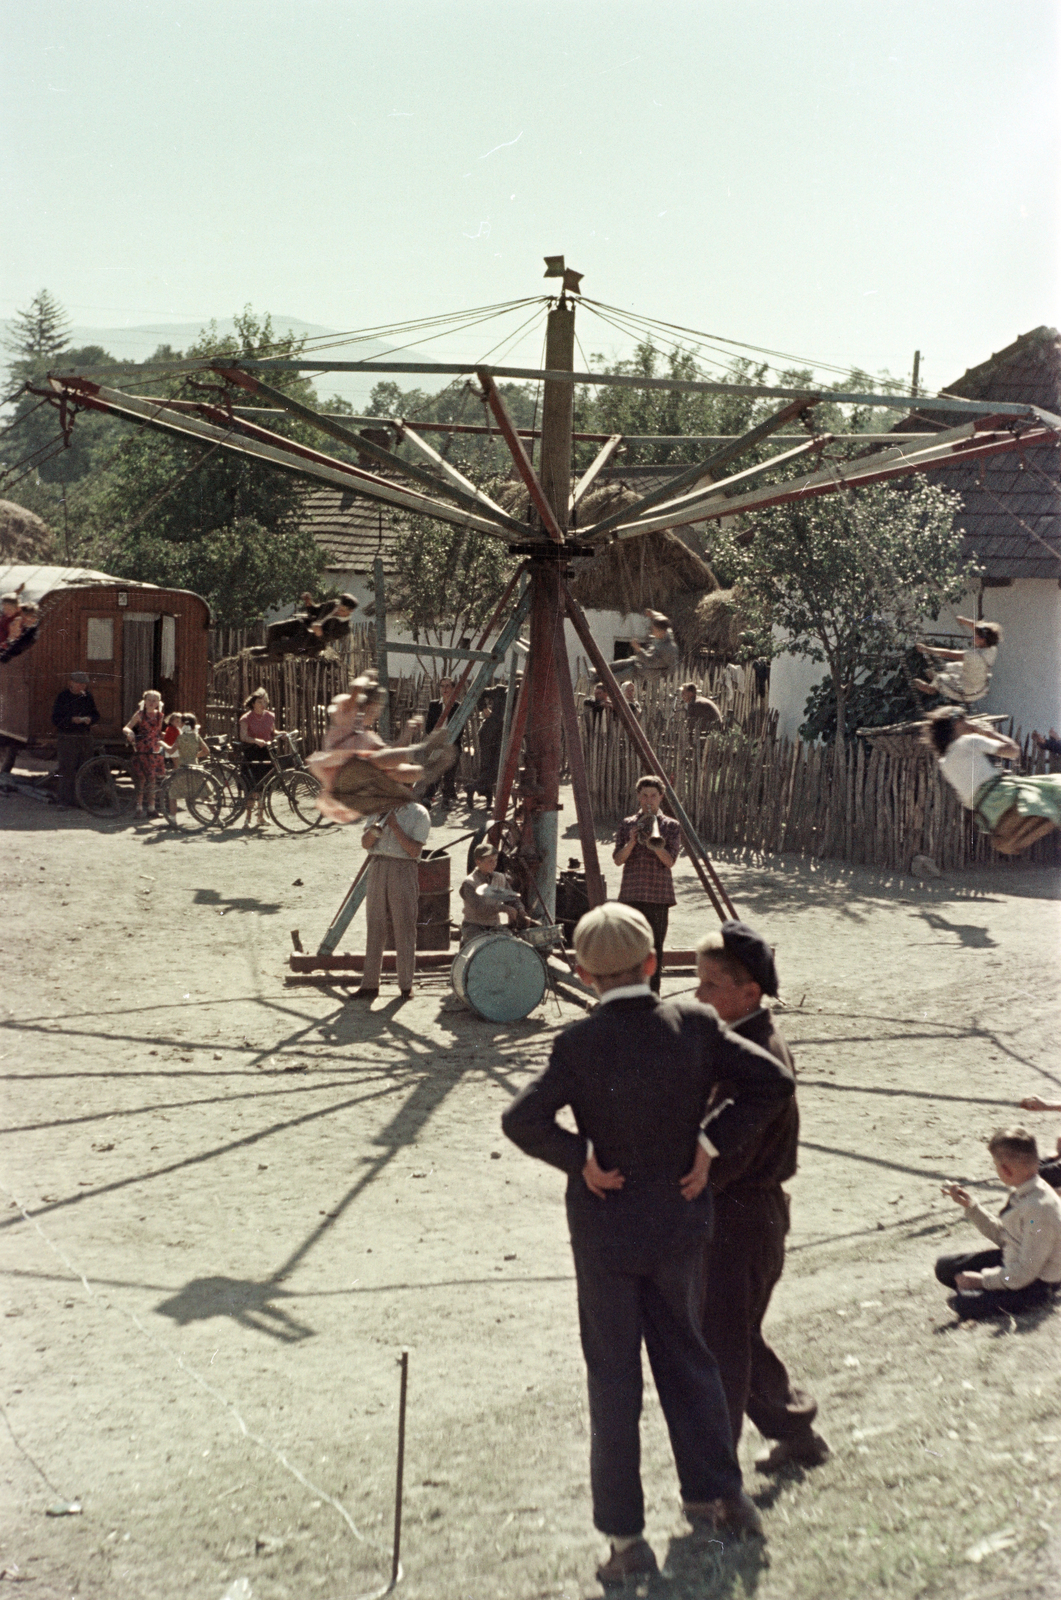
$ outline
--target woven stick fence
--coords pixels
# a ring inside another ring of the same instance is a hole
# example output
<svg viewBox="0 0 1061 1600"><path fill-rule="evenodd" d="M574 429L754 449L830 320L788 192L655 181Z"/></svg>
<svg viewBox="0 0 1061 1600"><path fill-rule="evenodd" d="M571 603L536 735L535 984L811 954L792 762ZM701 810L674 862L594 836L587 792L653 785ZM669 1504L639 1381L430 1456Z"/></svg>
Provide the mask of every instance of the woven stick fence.
<svg viewBox="0 0 1061 1600"><path fill-rule="evenodd" d="M691 731L668 686L647 693L641 723L705 844L743 847L763 854L786 851L906 872L914 855L926 855L944 870L1002 861L939 774L933 754L912 740L884 739L878 747L853 739L839 756L834 749L776 737L776 718L770 717L765 737L752 737L731 717L729 727L705 735ZM616 721L606 714L583 716L587 773L594 813L601 822L614 822L635 809L634 790L644 768ZM1055 832L1018 859L1046 864L1061 864L1061 835ZM1046 772L1051 764L1018 731L1013 735L1022 746L1022 771Z"/></svg>

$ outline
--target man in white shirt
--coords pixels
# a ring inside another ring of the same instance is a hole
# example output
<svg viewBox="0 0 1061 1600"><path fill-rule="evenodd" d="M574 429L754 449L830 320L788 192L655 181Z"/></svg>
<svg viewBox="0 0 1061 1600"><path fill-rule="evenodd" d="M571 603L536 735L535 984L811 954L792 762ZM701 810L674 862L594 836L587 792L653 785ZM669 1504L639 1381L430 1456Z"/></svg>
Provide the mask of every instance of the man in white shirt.
<svg viewBox="0 0 1061 1600"><path fill-rule="evenodd" d="M999 1177L1012 1191L997 1217L976 1203L965 1189L956 1184L946 1184L941 1191L965 1209L967 1217L996 1246L992 1250L941 1256L934 1269L939 1282L960 1292L957 1308L963 1316L981 1318L1004 1312L1016 1314L1049 1302L1061 1285L1061 1198L1038 1174L1038 1152L1034 1136L1021 1126L997 1131L987 1143Z"/></svg>
<svg viewBox="0 0 1061 1600"><path fill-rule="evenodd" d="M378 994L388 919L393 927L399 988L403 999L411 997L414 976L418 898L418 861L430 832L430 816L425 807L412 801L382 815L370 818L361 842L369 853L366 902L366 949L362 983L354 998L372 1000Z"/></svg>

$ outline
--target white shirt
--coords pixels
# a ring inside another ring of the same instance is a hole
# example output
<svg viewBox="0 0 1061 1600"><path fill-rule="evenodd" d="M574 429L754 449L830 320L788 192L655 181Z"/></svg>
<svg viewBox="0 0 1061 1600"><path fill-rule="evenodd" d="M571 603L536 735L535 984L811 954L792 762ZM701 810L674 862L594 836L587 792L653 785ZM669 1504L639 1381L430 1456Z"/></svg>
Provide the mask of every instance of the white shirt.
<svg viewBox="0 0 1061 1600"><path fill-rule="evenodd" d="M416 802L409 802L397 809L394 813L396 823L408 837L421 845L426 842L430 832L430 816L426 808ZM386 813L366 820L366 828L383 827L382 838L367 852L371 856L382 856L410 860L415 858L410 857L392 830L383 824Z"/></svg>
<svg viewBox="0 0 1061 1600"><path fill-rule="evenodd" d="M1035 1176L1012 1191L1002 1212L996 1217L975 1202L967 1208L966 1215L973 1224L1002 1251L1003 1261L1001 1267L984 1269L981 1273L983 1288L994 1290L1017 1290L1039 1279L1052 1284L1061 1283L1061 1198L1041 1177Z"/></svg>
<svg viewBox="0 0 1061 1600"><path fill-rule="evenodd" d="M953 740L945 753L939 760L939 767L942 774L955 790L964 806L973 810L976 793L982 785L997 775L996 769L988 757L1000 748L996 742L980 734L964 734Z"/></svg>

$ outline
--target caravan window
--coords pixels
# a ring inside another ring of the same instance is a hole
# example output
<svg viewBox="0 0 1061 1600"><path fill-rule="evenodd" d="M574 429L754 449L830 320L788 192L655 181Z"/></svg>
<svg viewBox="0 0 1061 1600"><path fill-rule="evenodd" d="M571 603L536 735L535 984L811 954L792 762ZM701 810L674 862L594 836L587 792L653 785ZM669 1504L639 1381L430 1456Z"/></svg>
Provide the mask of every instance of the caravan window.
<svg viewBox="0 0 1061 1600"><path fill-rule="evenodd" d="M114 626L112 617L88 617L87 622L87 659L91 661L109 661L114 659Z"/></svg>

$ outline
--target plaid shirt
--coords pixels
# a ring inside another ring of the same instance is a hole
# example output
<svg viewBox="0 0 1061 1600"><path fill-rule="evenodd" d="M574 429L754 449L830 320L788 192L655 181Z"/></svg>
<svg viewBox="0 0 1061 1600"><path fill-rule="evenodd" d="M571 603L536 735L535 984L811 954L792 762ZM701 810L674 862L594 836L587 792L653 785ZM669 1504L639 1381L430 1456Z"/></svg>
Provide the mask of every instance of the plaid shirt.
<svg viewBox="0 0 1061 1600"><path fill-rule="evenodd" d="M672 905L676 903L671 870L663 865L654 853L639 838L625 864L618 898L621 902ZM663 847L676 862L681 850L681 828L677 821L664 815L661 809L658 815ZM622 820L616 833L615 850L620 850L638 831L639 821L643 813L639 812Z"/></svg>

